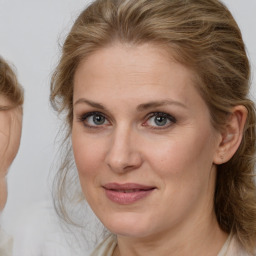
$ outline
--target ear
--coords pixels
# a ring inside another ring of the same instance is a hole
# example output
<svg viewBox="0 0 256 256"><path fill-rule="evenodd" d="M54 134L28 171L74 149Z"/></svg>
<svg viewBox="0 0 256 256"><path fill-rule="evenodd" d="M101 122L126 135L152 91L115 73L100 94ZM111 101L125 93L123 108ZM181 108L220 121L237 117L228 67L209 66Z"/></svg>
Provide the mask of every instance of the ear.
<svg viewBox="0 0 256 256"><path fill-rule="evenodd" d="M246 121L248 112L245 106L241 105L238 105L233 108L231 113L228 119L223 131L221 133L221 140L218 146L218 148L214 157L214 163L219 165L224 163L230 160L237 150L241 142L243 135L244 128Z"/></svg>

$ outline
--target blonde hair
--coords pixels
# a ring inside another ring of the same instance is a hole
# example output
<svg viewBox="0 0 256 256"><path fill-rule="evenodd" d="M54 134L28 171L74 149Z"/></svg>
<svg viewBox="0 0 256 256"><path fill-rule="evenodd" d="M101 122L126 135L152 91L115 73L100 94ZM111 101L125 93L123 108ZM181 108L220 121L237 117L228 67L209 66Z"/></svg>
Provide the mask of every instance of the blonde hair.
<svg viewBox="0 0 256 256"><path fill-rule="evenodd" d="M52 77L51 86L51 101L55 109L60 112L65 112L66 120L68 126L67 139L72 128L73 112L73 78L80 61L99 49L117 41L134 45L146 43L155 43L163 46L171 51L174 58L194 71L197 77L196 85L209 108L213 126L217 129L222 129L232 108L237 105L244 105L248 111L248 116L241 144L238 150L231 160L224 164L218 166L214 206L217 218L220 226L225 232L235 234L244 247L250 252L254 251L256 238L256 192L254 180L255 150L255 110L253 102L248 97L250 82L250 68L240 30L237 24L229 11L220 1L213 0L96 0L82 12L73 26L63 46L61 59ZM64 187L68 187L68 173L72 170L70 158L63 162L58 174L59 197L61 208L65 212L62 195Z"/></svg>
<svg viewBox="0 0 256 256"><path fill-rule="evenodd" d="M0 94L4 96L11 101L11 106L0 106L0 109L7 109L13 107L20 106L23 104L24 98L24 94L23 89L20 84L19 84L16 76L13 70L7 62L0 56Z"/></svg>

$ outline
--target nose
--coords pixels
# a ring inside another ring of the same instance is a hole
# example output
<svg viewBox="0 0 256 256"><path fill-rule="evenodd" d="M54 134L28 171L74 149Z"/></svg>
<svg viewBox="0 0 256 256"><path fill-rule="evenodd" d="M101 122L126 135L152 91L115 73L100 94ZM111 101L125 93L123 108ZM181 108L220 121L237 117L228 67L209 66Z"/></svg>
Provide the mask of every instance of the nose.
<svg viewBox="0 0 256 256"><path fill-rule="evenodd" d="M122 173L133 170L137 169L141 166L143 161L141 153L139 150L139 144L136 138L135 132L133 132L127 128L120 128L121 129L117 129L112 135L110 142L109 149L106 155L106 162L111 170L117 173Z"/></svg>

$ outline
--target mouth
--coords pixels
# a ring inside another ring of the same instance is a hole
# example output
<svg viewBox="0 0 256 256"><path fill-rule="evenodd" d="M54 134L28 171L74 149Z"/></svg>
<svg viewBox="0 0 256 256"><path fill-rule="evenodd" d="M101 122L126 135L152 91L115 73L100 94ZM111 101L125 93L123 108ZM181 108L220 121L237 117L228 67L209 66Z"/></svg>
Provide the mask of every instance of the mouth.
<svg viewBox="0 0 256 256"><path fill-rule="evenodd" d="M147 186L138 184L130 183L122 184L112 183L108 183L103 186L104 189L106 194L107 198L114 202L118 204L126 205L131 204L137 202L137 201L149 196L156 188L157 187L151 186Z"/></svg>

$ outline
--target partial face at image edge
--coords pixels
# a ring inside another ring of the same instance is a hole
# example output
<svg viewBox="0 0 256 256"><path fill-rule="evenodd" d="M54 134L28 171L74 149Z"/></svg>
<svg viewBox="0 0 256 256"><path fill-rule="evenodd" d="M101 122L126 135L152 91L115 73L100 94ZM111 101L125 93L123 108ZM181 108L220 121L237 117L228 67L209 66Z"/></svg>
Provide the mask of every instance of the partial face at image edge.
<svg viewBox="0 0 256 256"><path fill-rule="evenodd" d="M0 106L2 106L4 110L0 110L0 157L1 161L0 168L0 211L3 210L7 200L7 188L6 177L8 170L10 166L17 154L20 143L21 134L22 126L22 106L12 107L12 102L6 97L0 94Z"/></svg>

